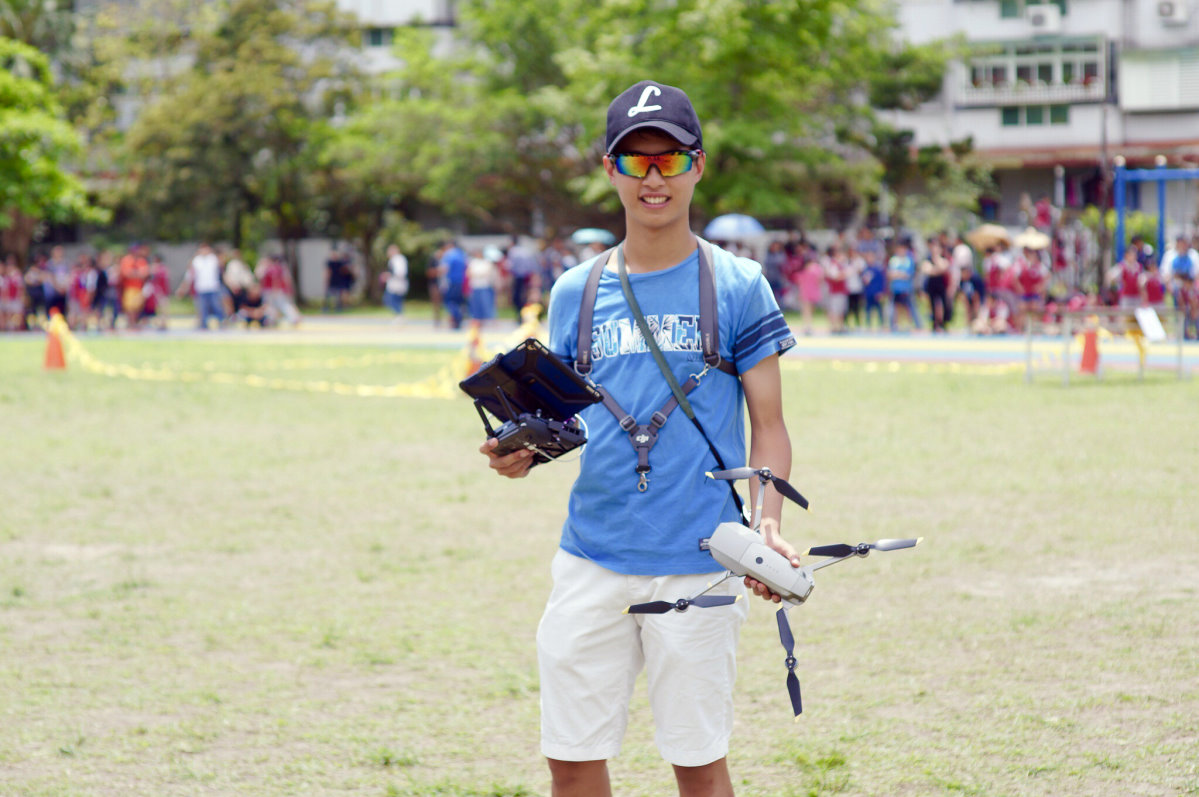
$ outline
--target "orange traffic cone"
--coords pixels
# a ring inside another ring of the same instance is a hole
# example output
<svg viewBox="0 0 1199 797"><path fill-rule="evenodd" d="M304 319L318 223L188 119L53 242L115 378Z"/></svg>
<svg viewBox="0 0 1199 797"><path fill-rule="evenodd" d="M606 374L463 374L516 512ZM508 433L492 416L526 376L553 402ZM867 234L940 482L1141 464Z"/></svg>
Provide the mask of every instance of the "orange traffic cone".
<svg viewBox="0 0 1199 797"><path fill-rule="evenodd" d="M1092 327L1083 333L1083 349L1079 369L1080 373L1084 373L1097 374L1099 359L1098 340L1098 330Z"/></svg>
<svg viewBox="0 0 1199 797"><path fill-rule="evenodd" d="M62 343L56 327L62 319L57 310L51 310L51 322L47 329L47 343L44 361L44 370L64 370L66 366Z"/></svg>

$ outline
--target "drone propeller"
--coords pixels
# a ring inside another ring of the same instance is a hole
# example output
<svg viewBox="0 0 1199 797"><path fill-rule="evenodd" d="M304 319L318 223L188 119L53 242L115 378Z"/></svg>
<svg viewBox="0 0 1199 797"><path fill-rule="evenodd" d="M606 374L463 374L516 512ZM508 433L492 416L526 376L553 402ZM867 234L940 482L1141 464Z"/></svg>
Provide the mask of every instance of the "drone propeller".
<svg viewBox="0 0 1199 797"><path fill-rule="evenodd" d="M747 467L742 467L724 470L715 471L708 474L711 478L726 480L750 479L756 477L761 480L771 482L779 493L791 500L806 510L810 507L808 500L786 481L780 477L774 476L769 468L758 469Z"/></svg>
<svg viewBox="0 0 1199 797"><path fill-rule="evenodd" d="M873 543L861 543L855 546L846 544L835 544L816 546L808 549L803 555L810 556L815 556L841 558L856 554L860 556L866 556L871 550L888 551L914 547L922 541L922 538L894 539L883 539Z"/></svg>
<svg viewBox="0 0 1199 797"><path fill-rule="evenodd" d="M733 604L740 599L740 595L733 596L725 595L700 595L693 598L683 598L673 602L659 600L641 604L631 605L624 610L624 614L663 614L672 610L682 612L692 605L702 608L714 607Z"/></svg>
<svg viewBox="0 0 1199 797"><path fill-rule="evenodd" d="M776 614L779 631L780 641L787 655L785 661L788 671L786 682L792 707L797 720L802 711L802 705L800 683L795 671L797 661L794 655L794 639L790 627L785 608L780 608Z"/></svg>

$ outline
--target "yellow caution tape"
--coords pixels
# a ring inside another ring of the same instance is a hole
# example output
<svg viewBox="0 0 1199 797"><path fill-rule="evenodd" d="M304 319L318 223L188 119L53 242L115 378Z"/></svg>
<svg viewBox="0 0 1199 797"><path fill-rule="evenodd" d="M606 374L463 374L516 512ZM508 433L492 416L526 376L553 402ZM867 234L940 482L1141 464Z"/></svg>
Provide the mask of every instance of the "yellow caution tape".
<svg viewBox="0 0 1199 797"><path fill-rule="evenodd" d="M206 362L200 371L149 364L139 366L106 363L93 356L72 332L63 318L56 314L45 326L47 332L58 335L68 359L89 372L111 377L143 381L207 382L275 390L322 393L369 398L407 398L448 399L463 395L457 386L484 358L509 349L519 341L540 335L539 307L531 307L522 312L522 324L499 346L484 344L478 329L472 330L465 346L434 374L418 382L387 385L367 385L333 381L272 378L255 373L237 373ZM354 357L341 356L327 359L300 358L279 363L274 367L264 364L257 366L260 370L324 369L412 361L411 353L398 352Z"/></svg>

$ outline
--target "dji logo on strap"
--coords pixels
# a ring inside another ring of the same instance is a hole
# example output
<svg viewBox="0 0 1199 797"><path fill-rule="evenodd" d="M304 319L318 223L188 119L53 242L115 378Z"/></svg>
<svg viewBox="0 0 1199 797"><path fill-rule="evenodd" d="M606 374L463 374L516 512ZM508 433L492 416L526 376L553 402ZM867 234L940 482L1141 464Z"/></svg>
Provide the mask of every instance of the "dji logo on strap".
<svg viewBox="0 0 1199 797"><path fill-rule="evenodd" d="M628 114L629 118L634 117L640 113L647 113L662 110L662 106L658 105L645 105L651 96L660 96L662 92L657 86L650 85L645 88L642 93L637 105L629 109Z"/></svg>

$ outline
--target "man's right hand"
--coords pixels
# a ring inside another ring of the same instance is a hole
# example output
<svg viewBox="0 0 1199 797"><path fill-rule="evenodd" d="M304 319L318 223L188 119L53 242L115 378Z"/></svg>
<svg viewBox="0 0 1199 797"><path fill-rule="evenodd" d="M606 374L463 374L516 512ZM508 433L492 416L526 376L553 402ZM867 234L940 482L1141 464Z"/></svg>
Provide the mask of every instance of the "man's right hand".
<svg viewBox="0 0 1199 797"><path fill-rule="evenodd" d="M522 449L502 456L495 454L493 450L498 444L498 438L489 438L480 446L479 451L490 458L489 466L500 475L515 479L526 477L533 464L533 452L527 449Z"/></svg>

